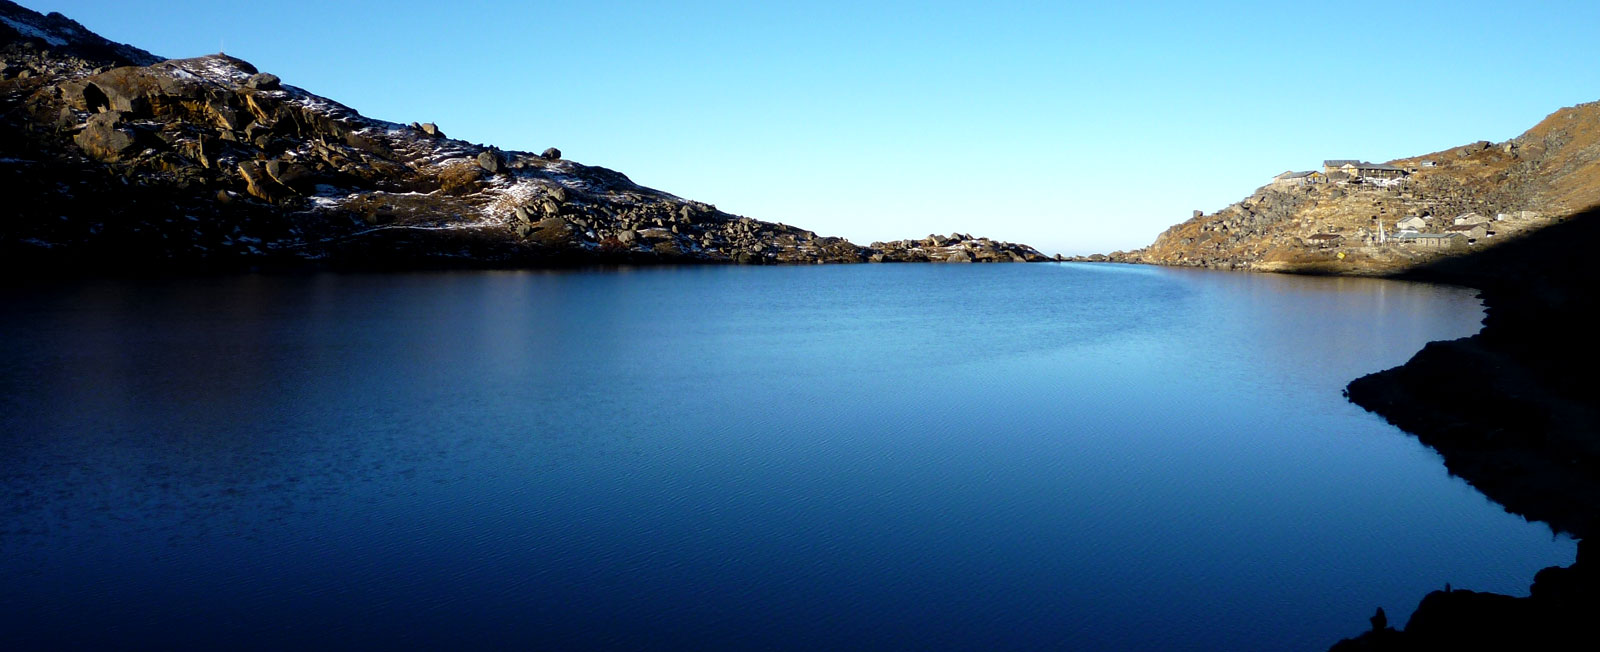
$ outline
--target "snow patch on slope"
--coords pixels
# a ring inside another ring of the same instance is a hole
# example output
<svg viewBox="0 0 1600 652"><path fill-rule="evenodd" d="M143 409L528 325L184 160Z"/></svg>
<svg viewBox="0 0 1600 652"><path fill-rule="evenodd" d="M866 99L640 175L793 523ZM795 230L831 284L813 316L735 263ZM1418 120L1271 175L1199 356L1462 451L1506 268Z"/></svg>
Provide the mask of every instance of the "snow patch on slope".
<svg viewBox="0 0 1600 652"><path fill-rule="evenodd" d="M0 21L19 33L26 38L35 38L40 39L53 46L59 47L67 45L68 41L60 36L32 25L1 16Z"/></svg>

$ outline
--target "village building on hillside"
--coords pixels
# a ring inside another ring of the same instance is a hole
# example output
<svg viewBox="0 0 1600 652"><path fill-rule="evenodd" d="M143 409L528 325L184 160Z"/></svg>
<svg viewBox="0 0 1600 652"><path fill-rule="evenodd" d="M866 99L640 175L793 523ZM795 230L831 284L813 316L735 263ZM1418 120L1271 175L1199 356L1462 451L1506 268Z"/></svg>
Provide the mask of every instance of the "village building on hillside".
<svg viewBox="0 0 1600 652"><path fill-rule="evenodd" d="M1323 165L1324 172L1330 179L1335 172L1340 172L1347 175L1352 179L1390 180L1401 179L1409 174L1405 169L1387 164L1378 164L1355 160L1339 159L1341 160L1324 160Z"/></svg>
<svg viewBox="0 0 1600 652"><path fill-rule="evenodd" d="M1271 184L1281 186L1305 186L1311 184L1328 182L1328 177L1322 173L1314 171L1286 171L1274 177Z"/></svg>
<svg viewBox="0 0 1600 652"><path fill-rule="evenodd" d="M1331 174L1338 171L1342 171L1348 166L1354 166L1361 163L1359 160L1324 160L1323 165L1323 172L1326 174Z"/></svg>
<svg viewBox="0 0 1600 652"><path fill-rule="evenodd" d="M1341 235L1329 233L1318 233L1310 236L1306 239L1309 245L1320 248L1329 248L1337 245L1344 239Z"/></svg>
<svg viewBox="0 0 1600 652"><path fill-rule="evenodd" d="M1465 224L1450 226L1445 229L1446 234L1459 234L1468 238L1468 244L1474 244L1478 241L1490 236L1492 232L1488 230L1486 223L1476 223L1472 224Z"/></svg>
<svg viewBox="0 0 1600 652"><path fill-rule="evenodd" d="M1492 219L1473 212L1469 212L1458 216L1453 219L1453 225L1457 226L1479 224L1487 224L1492 223Z"/></svg>
<svg viewBox="0 0 1600 652"><path fill-rule="evenodd" d="M1427 227L1427 221L1423 218L1419 216L1408 216L1408 217L1398 220L1395 225L1397 232L1411 231L1416 232L1420 232Z"/></svg>
<svg viewBox="0 0 1600 652"><path fill-rule="evenodd" d="M1420 248L1447 251L1464 249L1468 246L1467 237L1459 233L1421 233L1403 232L1394 237L1395 241Z"/></svg>

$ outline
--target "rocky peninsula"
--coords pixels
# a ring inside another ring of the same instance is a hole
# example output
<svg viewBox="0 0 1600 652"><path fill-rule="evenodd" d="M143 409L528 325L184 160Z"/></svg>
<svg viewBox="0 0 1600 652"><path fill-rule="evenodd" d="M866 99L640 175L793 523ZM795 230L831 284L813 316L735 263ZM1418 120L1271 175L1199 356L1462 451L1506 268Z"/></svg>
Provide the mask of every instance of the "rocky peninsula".
<svg viewBox="0 0 1600 652"><path fill-rule="evenodd" d="M9 214L0 236L0 261L30 273L129 273L256 269L409 269L439 267L539 267L596 264L946 262L1011 262L1048 260L1032 247L958 233L861 245L794 226L729 214L713 206L635 184L620 172L575 162L553 147L537 153L501 149L451 138L432 122L401 124L375 120L225 54L170 60L102 38L61 14L42 15L5 0L0 0L0 179L5 180Z"/></svg>

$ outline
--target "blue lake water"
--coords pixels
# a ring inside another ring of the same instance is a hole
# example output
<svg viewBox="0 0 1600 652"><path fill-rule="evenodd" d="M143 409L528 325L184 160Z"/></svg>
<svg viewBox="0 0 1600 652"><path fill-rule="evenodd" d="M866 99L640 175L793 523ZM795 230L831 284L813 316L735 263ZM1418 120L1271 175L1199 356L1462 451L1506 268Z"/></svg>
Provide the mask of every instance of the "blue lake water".
<svg viewBox="0 0 1600 652"><path fill-rule="evenodd" d="M0 648L234 649L495 647L524 649L999 650L1317 650L1363 630L1377 605L1401 624L1423 594L1444 585L1525 595L1536 569L1573 561L1574 542L1505 512L1446 471L1436 454L1339 395L1348 379L1402 362L1427 341L1474 333L1482 314L1471 290L1395 282L1220 273L1108 265L1037 264L655 269L623 271L249 277L172 281L79 281L0 291Z"/></svg>

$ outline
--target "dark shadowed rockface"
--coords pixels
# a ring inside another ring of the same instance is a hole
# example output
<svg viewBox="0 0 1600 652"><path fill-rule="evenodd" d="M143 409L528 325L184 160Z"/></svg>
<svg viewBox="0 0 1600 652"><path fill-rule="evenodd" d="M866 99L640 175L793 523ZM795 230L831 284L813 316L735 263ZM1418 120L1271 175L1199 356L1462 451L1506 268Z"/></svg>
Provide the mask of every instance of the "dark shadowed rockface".
<svg viewBox="0 0 1600 652"><path fill-rule="evenodd" d="M1572 566L1546 568L1537 574L1526 598L1446 587L1425 596L1403 629L1388 626L1381 618L1373 617L1373 629L1356 637L1343 640L1331 647L1330 652L1473 650L1496 651L1527 650L1588 649L1600 634L1600 622L1593 618L1600 608L1600 573L1595 572L1590 543L1580 541L1577 559Z"/></svg>
<svg viewBox="0 0 1600 652"><path fill-rule="evenodd" d="M1340 643L1334 650L1531 649L1561 641L1593 641L1600 632L1593 615L1600 612L1600 578L1584 552L1600 523L1600 407L1588 385L1600 363L1600 348L1592 343L1593 317L1600 309L1594 291L1600 279L1592 254L1600 240L1600 210L1591 209L1529 236L1480 253L1442 260L1407 273L1407 278L1481 287L1488 312L1481 333L1453 341L1430 343L1406 364L1352 381L1347 390L1350 399L1413 434L1440 453L1449 469L1512 512L1582 538L1578 564L1540 571L1527 599L1465 591L1429 594L1403 631L1377 631Z"/></svg>
<svg viewBox="0 0 1600 652"><path fill-rule="evenodd" d="M1600 240L1600 211L1590 211L1517 241L1472 256L1450 259L1412 271L1407 278L1481 287L1488 312L1481 332L1465 339L1431 343L1405 365L1361 378L1349 384L1349 399L1380 414L1443 453L1449 468L1513 512L1584 538L1593 533L1600 520L1600 405L1587 387L1600 363L1600 349L1593 344L1593 317L1600 308L1593 291L1600 279L1593 262L1593 248Z"/></svg>
<svg viewBox="0 0 1600 652"><path fill-rule="evenodd" d="M862 246L797 227L731 215L709 205L637 185L619 172L569 161L556 147L535 155L456 140L432 123L397 124L374 120L224 54L165 61L138 49L111 43L58 14L46 16L0 1L0 172L8 215L0 230L0 261L31 273L126 273L276 268L508 267L624 263L1015 262L1047 259L1032 247L958 234Z"/></svg>

